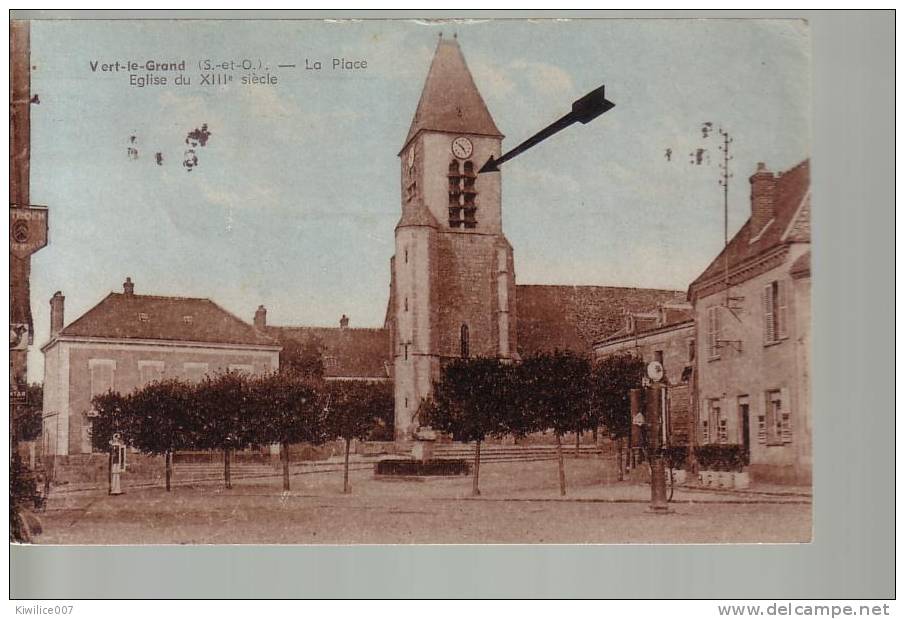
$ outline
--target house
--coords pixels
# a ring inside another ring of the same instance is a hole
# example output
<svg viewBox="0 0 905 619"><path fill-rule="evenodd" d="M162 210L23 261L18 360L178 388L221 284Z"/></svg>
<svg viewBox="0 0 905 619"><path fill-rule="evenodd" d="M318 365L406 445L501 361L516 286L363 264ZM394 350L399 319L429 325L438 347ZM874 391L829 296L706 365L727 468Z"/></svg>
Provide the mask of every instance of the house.
<svg viewBox="0 0 905 619"><path fill-rule="evenodd" d="M751 178L751 216L725 248L689 287L688 298L693 306L697 328L698 442L702 444L738 444L749 456L749 470L754 480L810 484L812 467L812 417L810 407L810 217L809 162L805 161L786 171L774 174L760 163Z"/></svg>
<svg viewBox="0 0 905 619"><path fill-rule="evenodd" d="M326 380L362 380L372 382L382 382L391 380L392 363L391 363L389 331L383 328L350 328L350 318L343 314L337 327L297 326L273 326L267 324L267 314L265 306L259 306L254 316L254 325L257 330L284 346L290 343L296 343L305 347L309 346L320 355Z"/></svg>
<svg viewBox="0 0 905 619"><path fill-rule="evenodd" d="M694 425L691 414L692 398L691 379L695 353L695 325L691 305L686 302L663 303L650 312L624 312L624 328L609 336L598 340L594 344L594 359L600 360L613 355L628 353L636 355L646 363L657 361L664 367L663 383L667 394L664 415L668 440L671 445L689 445Z"/></svg>
<svg viewBox="0 0 905 619"><path fill-rule="evenodd" d="M127 277L121 293L111 293L80 317L64 326L64 296L58 291L51 299L51 338L42 348L45 360L44 402L43 403L45 455L66 456L91 453L90 431L92 414L91 398L111 390L126 394L152 381L165 378L180 378L195 381L216 371L239 370L258 374L278 369L280 345L208 299L135 294L132 279Z"/></svg>

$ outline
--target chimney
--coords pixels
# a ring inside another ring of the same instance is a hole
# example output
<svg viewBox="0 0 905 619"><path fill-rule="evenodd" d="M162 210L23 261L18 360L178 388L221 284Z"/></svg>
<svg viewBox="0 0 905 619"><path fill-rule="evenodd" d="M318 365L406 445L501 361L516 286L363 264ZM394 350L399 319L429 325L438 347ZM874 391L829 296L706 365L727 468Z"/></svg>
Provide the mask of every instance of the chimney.
<svg viewBox="0 0 905 619"><path fill-rule="evenodd" d="M767 169L764 163L759 162L755 173L750 177L751 189L751 215L750 232L752 237L758 235L775 215L774 202L777 177Z"/></svg>
<svg viewBox="0 0 905 619"><path fill-rule="evenodd" d="M340 329L344 329L348 328L349 323L349 319L344 313L341 317L340 322Z"/></svg>
<svg viewBox="0 0 905 619"><path fill-rule="evenodd" d="M267 312L265 307L263 305L259 305L254 315L254 325L255 329L262 331L266 328L266 316Z"/></svg>
<svg viewBox="0 0 905 619"><path fill-rule="evenodd" d="M127 277L123 285L123 293L128 296L132 296L134 293L134 285L131 279L131 277Z"/></svg>
<svg viewBox="0 0 905 619"><path fill-rule="evenodd" d="M59 334L63 327L64 323L64 304L65 298L60 291L55 292L50 301L50 337L52 338Z"/></svg>

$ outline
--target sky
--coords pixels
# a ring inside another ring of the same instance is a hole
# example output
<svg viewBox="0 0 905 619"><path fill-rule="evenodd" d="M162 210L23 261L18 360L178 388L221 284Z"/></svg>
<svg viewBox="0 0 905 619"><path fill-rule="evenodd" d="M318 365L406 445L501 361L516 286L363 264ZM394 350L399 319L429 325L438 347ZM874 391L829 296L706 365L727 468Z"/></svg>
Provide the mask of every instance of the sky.
<svg viewBox="0 0 905 619"><path fill-rule="evenodd" d="M718 127L730 133L729 235L744 223L750 212L748 178L761 160L774 172L792 167L810 155L810 45L806 23L798 20L602 20L336 21L40 21L31 23L32 92L41 102L32 106L31 201L49 207L49 245L32 257L31 299L37 336L29 358L30 380L42 380L43 360L39 348L49 337L49 298L58 289L65 294L67 325L131 277L137 294L207 297L249 322L260 303L268 307L268 324L335 326L344 312L357 327L381 327L386 309L394 228L401 211L398 158L439 36L456 36L476 83L505 139L504 152L569 111L572 101L602 84L616 107L588 125L574 125L502 166L504 231L514 247L517 283L580 284L685 289L723 246L723 196L719 180ZM130 73L143 77L147 71L102 71L103 63L185 61L190 84L168 85L131 86ZM243 85L237 82L252 71L234 70L232 84L201 85L199 62L254 63L256 75L277 75L276 85ZM196 148L197 166L184 168L187 133L206 124L211 137ZM332 59L366 60L367 69L332 70ZM690 163L690 152L706 148L701 166ZM324 69L305 70L318 60ZM705 139L704 122L714 129Z"/></svg>

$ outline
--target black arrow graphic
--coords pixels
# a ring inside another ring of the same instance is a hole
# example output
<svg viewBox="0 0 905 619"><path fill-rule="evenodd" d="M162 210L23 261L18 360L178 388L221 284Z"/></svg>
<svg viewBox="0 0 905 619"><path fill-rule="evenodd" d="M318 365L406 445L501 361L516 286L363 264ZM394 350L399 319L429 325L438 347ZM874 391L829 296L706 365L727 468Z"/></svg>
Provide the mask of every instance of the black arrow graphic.
<svg viewBox="0 0 905 619"><path fill-rule="evenodd" d="M498 160L491 156L478 173L495 172L499 171L499 166L551 136L576 122L586 124L614 107L614 103L605 98L605 86L603 85L572 103L572 111L570 112L503 155Z"/></svg>

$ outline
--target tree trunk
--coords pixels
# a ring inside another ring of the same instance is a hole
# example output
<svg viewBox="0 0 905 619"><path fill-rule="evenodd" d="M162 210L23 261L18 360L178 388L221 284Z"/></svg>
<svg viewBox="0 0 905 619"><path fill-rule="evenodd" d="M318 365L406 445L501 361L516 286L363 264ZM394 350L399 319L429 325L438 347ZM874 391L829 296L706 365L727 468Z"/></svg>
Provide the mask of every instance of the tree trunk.
<svg viewBox="0 0 905 619"><path fill-rule="evenodd" d="M618 481L624 481L624 443L625 441L623 437L619 437L616 439L617 449L617 477Z"/></svg>
<svg viewBox="0 0 905 619"><path fill-rule="evenodd" d="M111 448L108 455L108 494L112 494L112 472L113 456L113 452Z"/></svg>
<svg viewBox="0 0 905 619"><path fill-rule="evenodd" d="M596 448L598 445L598 430L596 426L592 429L592 440Z"/></svg>
<svg viewBox="0 0 905 619"><path fill-rule="evenodd" d="M345 442L344 470L343 489L343 493L346 494L350 493L351 490L349 482L349 467L350 447L351 439L346 437Z"/></svg>
<svg viewBox="0 0 905 619"><path fill-rule="evenodd" d="M165 457L165 486L167 492L171 491L172 461L173 455L172 451L168 450L164 453Z"/></svg>
<svg viewBox="0 0 905 619"><path fill-rule="evenodd" d="M224 473L225 485L226 489L231 489L230 462L230 451L227 447L224 450Z"/></svg>
<svg viewBox="0 0 905 619"><path fill-rule="evenodd" d="M289 461L289 441L282 441L280 447L281 453L280 453L282 465L283 481L283 490L287 492L290 490Z"/></svg>
<svg viewBox="0 0 905 619"><path fill-rule="evenodd" d="M558 461L560 493L562 496L566 496L564 461L562 446L561 436L558 432L555 433L556 441L556 448Z"/></svg>
<svg viewBox="0 0 905 619"><path fill-rule="evenodd" d="M479 483L480 454L481 446L481 440L475 441L474 464L473 484L472 495L475 496L480 496Z"/></svg>

